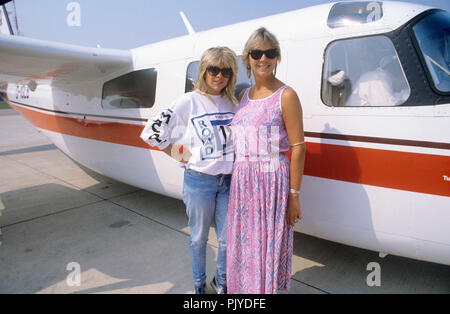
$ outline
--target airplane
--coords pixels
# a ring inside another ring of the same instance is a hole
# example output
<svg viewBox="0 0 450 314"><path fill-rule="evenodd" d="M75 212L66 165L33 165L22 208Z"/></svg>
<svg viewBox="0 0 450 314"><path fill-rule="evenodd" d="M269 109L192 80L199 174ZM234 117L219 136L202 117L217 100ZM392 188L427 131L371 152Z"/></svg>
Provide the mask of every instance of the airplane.
<svg viewBox="0 0 450 314"><path fill-rule="evenodd" d="M277 77L296 90L302 103L307 152L300 198L303 219L295 227L296 231L320 238L377 252L383 257L389 254L450 266L450 13L424 5L386 1L357 1L328 3L195 33L191 27L188 35L127 50L84 47L2 34L0 38L0 96L44 134L64 153L86 167L121 182L178 199L182 198L183 170L175 160L140 139L140 135L148 118L157 115L179 96L192 89L201 55L206 49L215 46L228 46L241 56L246 41L252 32L263 25L280 40L282 60L277 70ZM369 85L357 85L362 77L375 67L393 70L391 81L377 85L388 87L396 96L396 103L357 104L350 101ZM238 81L239 90L252 84L240 62Z"/></svg>

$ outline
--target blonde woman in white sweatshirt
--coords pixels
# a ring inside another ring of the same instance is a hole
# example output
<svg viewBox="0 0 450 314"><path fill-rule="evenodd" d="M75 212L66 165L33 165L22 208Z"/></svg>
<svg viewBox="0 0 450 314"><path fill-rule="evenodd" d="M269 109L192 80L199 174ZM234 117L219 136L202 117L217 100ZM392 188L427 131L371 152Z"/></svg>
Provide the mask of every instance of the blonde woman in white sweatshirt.
<svg viewBox="0 0 450 314"><path fill-rule="evenodd" d="M206 248L210 224L214 221L219 246L216 269L216 274L211 283L212 287L219 293L226 293L226 250L227 218L229 191L233 162L233 146L232 142L230 124L234 115L234 105L237 101L234 95L234 91L238 69L236 54L227 47L215 47L207 50L201 58L198 77L193 92L186 93L175 101L170 108L162 112L160 116L149 120L140 137L152 146L156 146L172 157L179 158L178 145L183 145L183 156L190 156L181 161L185 164L183 188L183 198L189 220L189 225L191 233L190 242L190 252L195 291L198 295L205 293L206 283Z"/></svg>

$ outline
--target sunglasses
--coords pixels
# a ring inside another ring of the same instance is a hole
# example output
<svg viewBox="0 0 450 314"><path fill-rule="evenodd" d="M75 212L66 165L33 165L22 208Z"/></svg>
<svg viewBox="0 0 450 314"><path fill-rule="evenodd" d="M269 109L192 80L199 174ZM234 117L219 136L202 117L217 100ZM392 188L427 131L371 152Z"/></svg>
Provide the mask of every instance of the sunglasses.
<svg viewBox="0 0 450 314"><path fill-rule="evenodd" d="M214 66L209 66L207 69L208 73L213 76L217 76L220 72L224 78L229 78L232 76L233 72L231 68L221 68Z"/></svg>
<svg viewBox="0 0 450 314"><path fill-rule="evenodd" d="M272 59L276 58L278 55L278 50L275 48L271 48L273 49L263 50L251 50L249 53L253 60L258 60L262 57L263 53L267 58Z"/></svg>

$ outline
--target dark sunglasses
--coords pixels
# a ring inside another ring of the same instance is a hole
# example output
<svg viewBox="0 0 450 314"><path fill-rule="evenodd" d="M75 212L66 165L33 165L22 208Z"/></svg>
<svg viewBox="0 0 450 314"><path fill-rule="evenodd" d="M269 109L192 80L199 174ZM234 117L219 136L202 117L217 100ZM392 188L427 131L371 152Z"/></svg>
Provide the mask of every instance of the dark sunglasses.
<svg viewBox="0 0 450 314"><path fill-rule="evenodd" d="M276 58L278 55L278 50L275 48L271 48L273 49L263 50L251 50L249 53L253 60L258 60L263 56L261 55L265 54L267 58L272 59Z"/></svg>
<svg viewBox="0 0 450 314"><path fill-rule="evenodd" d="M208 73L213 76L217 76L219 73L220 72L224 78L229 78L232 76L233 72L231 68L221 68L214 66L209 66L207 69Z"/></svg>

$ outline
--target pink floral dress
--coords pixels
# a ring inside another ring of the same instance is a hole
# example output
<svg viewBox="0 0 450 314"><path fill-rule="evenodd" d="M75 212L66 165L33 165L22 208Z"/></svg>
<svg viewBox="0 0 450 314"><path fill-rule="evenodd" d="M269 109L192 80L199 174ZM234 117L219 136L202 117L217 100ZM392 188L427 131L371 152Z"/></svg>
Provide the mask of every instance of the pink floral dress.
<svg viewBox="0 0 450 314"><path fill-rule="evenodd" d="M251 100L248 95L249 88L245 93L231 124L232 128L235 151L235 159L230 190L230 198L228 212L227 247L227 285L228 293L258 294L267 293L276 293L280 290L289 290L292 264L293 242L293 228L287 225L286 215L289 185L289 177L290 161L285 154L290 148L284 123L282 118L281 103L281 97L283 90L288 86L283 86L270 96L259 100Z"/></svg>

